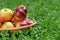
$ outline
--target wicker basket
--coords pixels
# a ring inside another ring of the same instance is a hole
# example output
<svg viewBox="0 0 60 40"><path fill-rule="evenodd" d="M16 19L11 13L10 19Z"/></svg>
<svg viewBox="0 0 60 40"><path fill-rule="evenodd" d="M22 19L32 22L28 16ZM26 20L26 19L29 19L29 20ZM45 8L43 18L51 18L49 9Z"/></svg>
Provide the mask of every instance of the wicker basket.
<svg viewBox="0 0 60 40"><path fill-rule="evenodd" d="M9 28L2 28L4 29L0 28L0 31L5 30L13 31L14 30L25 29L30 27L36 24L37 22L33 20L30 20L34 22L33 23L29 25L19 27Z"/></svg>

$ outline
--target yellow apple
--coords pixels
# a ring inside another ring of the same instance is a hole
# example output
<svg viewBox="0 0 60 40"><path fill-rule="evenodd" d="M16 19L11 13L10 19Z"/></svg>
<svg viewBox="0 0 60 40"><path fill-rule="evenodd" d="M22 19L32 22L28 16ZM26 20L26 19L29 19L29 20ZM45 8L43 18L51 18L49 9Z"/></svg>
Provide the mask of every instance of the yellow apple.
<svg viewBox="0 0 60 40"><path fill-rule="evenodd" d="M5 22L2 26L2 28L14 28L14 25L10 22Z"/></svg>

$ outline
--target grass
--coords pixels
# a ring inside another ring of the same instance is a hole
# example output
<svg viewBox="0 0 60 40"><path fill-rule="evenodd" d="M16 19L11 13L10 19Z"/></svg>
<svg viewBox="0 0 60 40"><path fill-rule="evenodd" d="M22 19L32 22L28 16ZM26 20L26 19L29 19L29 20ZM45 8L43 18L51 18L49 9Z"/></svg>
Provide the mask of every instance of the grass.
<svg viewBox="0 0 60 40"><path fill-rule="evenodd" d="M27 14L27 15L30 19L38 21L37 22L37 24L29 29L30 30L20 30L16 33L12 32L13 33L9 33L9 31L2 31L0 34L0 40L60 40L60 0L0 0L0 9L5 8L6 8L6 7L11 9L14 10L20 5L22 4L26 6L28 11Z"/></svg>

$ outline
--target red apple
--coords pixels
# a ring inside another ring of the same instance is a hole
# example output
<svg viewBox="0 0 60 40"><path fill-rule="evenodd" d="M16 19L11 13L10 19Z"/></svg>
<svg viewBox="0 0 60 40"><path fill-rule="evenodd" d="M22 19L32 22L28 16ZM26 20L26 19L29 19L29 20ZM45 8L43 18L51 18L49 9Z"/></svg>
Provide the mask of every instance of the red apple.
<svg viewBox="0 0 60 40"><path fill-rule="evenodd" d="M11 20L13 13L12 15L12 10L8 9L9 8L5 8L1 10L0 11L0 22L5 22Z"/></svg>
<svg viewBox="0 0 60 40"><path fill-rule="evenodd" d="M16 9L14 12L14 14L13 14L15 19L21 21L22 21L26 18L27 10L25 6L23 5L21 5L17 8Z"/></svg>
<svg viewBox="0 0 60 40"><path fill-rule="evenodd" d="M29 25L33 23L33 21L32 21L26 17L25 21L26 20L28 24Z"/></svg>
<svg viewBox="0 0 60 40"><path fill-rule="evenodd" d="M32 24L34 22L29 19L27 17L25 20L21 22L17 22L16 27L26 26Z"/></svg>
<svg viewBox="0 0 60 40"><path fill-rule="evenodd" d="M11 20L14 25L15 27L18 22L21 22L19 21L14 18L11 19L13 20Z"/></svg>
<svg viewBox="0 0 60 40"><path fill-rule="evenodd" d="M0 25L0 29L2 25L2 24L1 22Z"/></svg>
<svg viewBox="0 0 60 40"><path fill-rule="evenodd" d="M29 24L24 20L23 22L18 22L16 25L16 27L25 26Z"/></svg>

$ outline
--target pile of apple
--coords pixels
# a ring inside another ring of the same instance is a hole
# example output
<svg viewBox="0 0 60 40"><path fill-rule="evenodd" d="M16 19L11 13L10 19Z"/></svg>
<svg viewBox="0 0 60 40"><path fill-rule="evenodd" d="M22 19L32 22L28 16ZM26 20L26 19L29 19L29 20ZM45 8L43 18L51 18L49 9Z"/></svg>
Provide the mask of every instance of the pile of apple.
<svg viewBox="0 0 60 40"><path fill-rule="evenodd" d="M27 10L25 6L23 5L18 6L13 12L11 9L5 8L0 10L0 28L9 28L20 27L32 24L33 22L27 18L29 17L25 16L27 15Z"/></svg>

